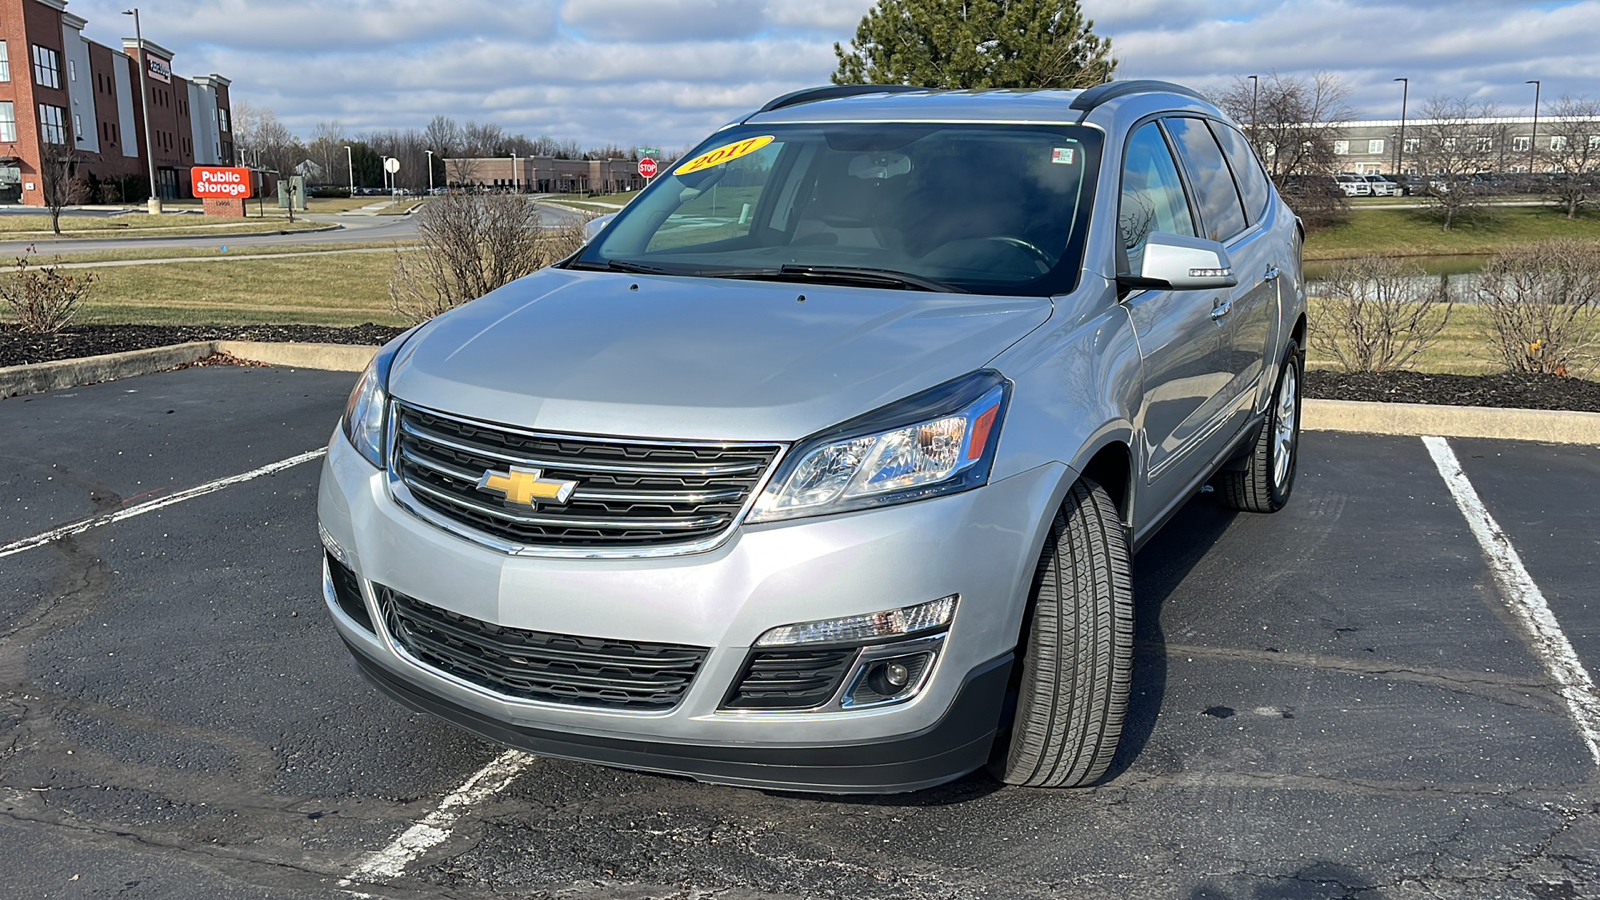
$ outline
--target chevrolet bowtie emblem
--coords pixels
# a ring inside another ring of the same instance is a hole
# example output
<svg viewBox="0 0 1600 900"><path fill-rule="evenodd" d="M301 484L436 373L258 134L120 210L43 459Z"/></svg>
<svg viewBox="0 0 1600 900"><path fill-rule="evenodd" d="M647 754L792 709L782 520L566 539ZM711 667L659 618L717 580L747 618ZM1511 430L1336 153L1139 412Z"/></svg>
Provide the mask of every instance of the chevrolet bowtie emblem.
<svg viewBox="0 0 1600 900"><path fill-rule="evenodd" d="M508 472L486 471L477 482L478 489L503 495L508 503L531 507L539 500L553 501L562 504L567 503L578 482L543 479L541 469L511 466Z"/></svg>

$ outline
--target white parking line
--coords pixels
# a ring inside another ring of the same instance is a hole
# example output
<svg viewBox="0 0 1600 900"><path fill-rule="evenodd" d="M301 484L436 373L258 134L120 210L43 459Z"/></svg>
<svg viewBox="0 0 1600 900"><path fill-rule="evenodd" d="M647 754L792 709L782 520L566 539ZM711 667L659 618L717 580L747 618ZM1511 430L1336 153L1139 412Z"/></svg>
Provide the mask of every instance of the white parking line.
<svg viewBox="0 0 1600 900"><path fill-rule="evenodd" d="M354 882L368 882L399 877L410 863L425 852L447 839L457 820L472 807L504 789L537 758L514 750L508 750L477 771L455 791L445 797L433 812L398 836L386 848L368 854L351 874L339 884L346 886Z"/></svg>
<svg viewBox="0 0 1600 900"><path fill-rule="evenodd" d="M1535 649L1556 684L1596 763L1600 766L1600 699L1593 681L1565 635L1538 587L1525 568L1509 538L1490 515L1446 440L1442 437L1424 436L1423 441L1486 557L1508 607L1523 622L1533 635Z"/></svg>
<svg viewBox="0 0 1600 900"><path fill-rule="evenodd" d="M81 533L100 526L138 516L266 475L272 474L322 457L327 452L325 448L304 453L237 475L227 477L163 497L88 518L37 535L0 546L0 559L48 544L61 538Z"/></svg>

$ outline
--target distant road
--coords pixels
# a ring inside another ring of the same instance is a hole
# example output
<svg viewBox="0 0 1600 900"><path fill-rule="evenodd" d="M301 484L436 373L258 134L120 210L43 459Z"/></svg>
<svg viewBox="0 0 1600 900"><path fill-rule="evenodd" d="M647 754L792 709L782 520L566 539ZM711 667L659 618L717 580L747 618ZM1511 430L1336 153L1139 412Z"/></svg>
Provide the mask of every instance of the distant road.
<svg viewBox="0 0 1600 900"><path fill-rule="evenodd" d="M310 215L305 217L309 221L341 225L338 229L318 232L274 233L138 238L70 238L58 240L20 240L0 241L0 259L21 254L32 245L42 254L62 254L124 250L186 248L198 250L217 250L224 246L242 251L276 245L314 245L414 240L418 236L414 216ZM539 209L545 226L558 227L582 222L587 218L583 213L540 202Z"/></svg>

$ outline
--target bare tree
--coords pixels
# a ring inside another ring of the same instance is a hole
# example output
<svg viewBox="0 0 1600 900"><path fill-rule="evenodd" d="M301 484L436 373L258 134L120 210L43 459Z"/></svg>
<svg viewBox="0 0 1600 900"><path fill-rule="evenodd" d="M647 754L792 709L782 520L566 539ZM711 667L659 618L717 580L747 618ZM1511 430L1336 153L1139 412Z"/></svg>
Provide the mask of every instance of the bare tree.
<svg viewBox="0 0 1600 900"><path fill-rule="evenodd" d="M1569 219L1576 219L1580 205L1593 202L1600 189L1600 101L1564 95L1551 109L1552 116L1546 125L1542 119L1540 137L1548 136L1548 145L1536 151L1546 156L1556 173L1555 194Z"/></svg>
<svg viewBox="0 0 1600 900"><path fill-rule="evenodd" d="M1481 273L1477 286L1478 301L1490 317L1492 350L1509 371L1527 374L1580 375L1593 371L1596 361L1596 333L1600 323L1600 247L1590 242L1563 239L1495 253Z"/></svg>
<svg viewBox="0 0 1600 900"><path fill-rule="evenodd" d="M1241 124L1279 191L1309 224L1326 225L1343 217L1348 203L1332 177L1338 172L1339 159L1334 152L1334 123L1351 120L1356 115L1347 102L1349 91L1332 73L1319 73L1310 78L1285 77L1273 71L1259 78L1259 86L1245 78L1236 78L1233 85L1217 99L1220 107Z"/></svg>
<svg viewBox="0 0 1600 900"><path fill-rule="evenodd" d="M474 299L571 254L584 243L582 224L547 231L542 228L536 204L527 195L448 193L422 206L416 218L420 244L413 250L398 252L389 287L394 311L418 323Z"/></svg>
<svg viewBox="0 0 1600 900"><path fill-rule="evenodd" d="M1406 369L1435 342L1449 320L1455 302L1447 279L1429 280L1420 266L1394 258L1370 256L1339 263L1322 283L1319 301L1311 304L1308 337L1311 349L1334 358L1345 372L1384 372Z"/></svg>
<svg viewBox="0 0 1600 900"><path fill-rule="evenodd" d="M468 187L476 185L480 177L481 171L481 160L471 157L460 157L447 160L446 167L447 183L453 186Z"/></svg>
<svg viewBox="0 0 1600 900"><path fill-rule="evenodd" d="M1487 199L1487 190L1474 176L1490 165L1496 151L1496 139L1501 136L1495 126L1487 121L1496 117L1497 112L1493 104L1476 104L1469 99L1438 96L1428 100L1424 106L1421 119L1413 126L1419 142L1415 157L1426 186L1424 195L1441 216L1443 229L1448 230L1462 217L1484 209Z"/></svg>
<svg viewBox="0 0 1600 900"><path fill-rule="evenodd" d="M51 217L52 229L57 236L61 234L60 219L63 207L83 202L86 191L84 182L77 177L76 169L81 157L70 143L54 143L47 140L42 143L39 174L44 203Z"/></svg>

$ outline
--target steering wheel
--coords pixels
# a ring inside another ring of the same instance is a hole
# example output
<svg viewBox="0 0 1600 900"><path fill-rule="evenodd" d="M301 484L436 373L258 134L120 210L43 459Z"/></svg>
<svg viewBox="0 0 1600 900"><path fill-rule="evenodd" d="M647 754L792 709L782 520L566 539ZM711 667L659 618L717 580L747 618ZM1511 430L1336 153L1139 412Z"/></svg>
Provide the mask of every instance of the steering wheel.
<svg viewBox="0 0 1600 900"><path fill-rule="evenodd" d="M997 235L985 239L1017 248L1029 254L1039 267L1041 273L1047 273L1056 263L1056 259L1031 242L1017 236Z"/></svg>

